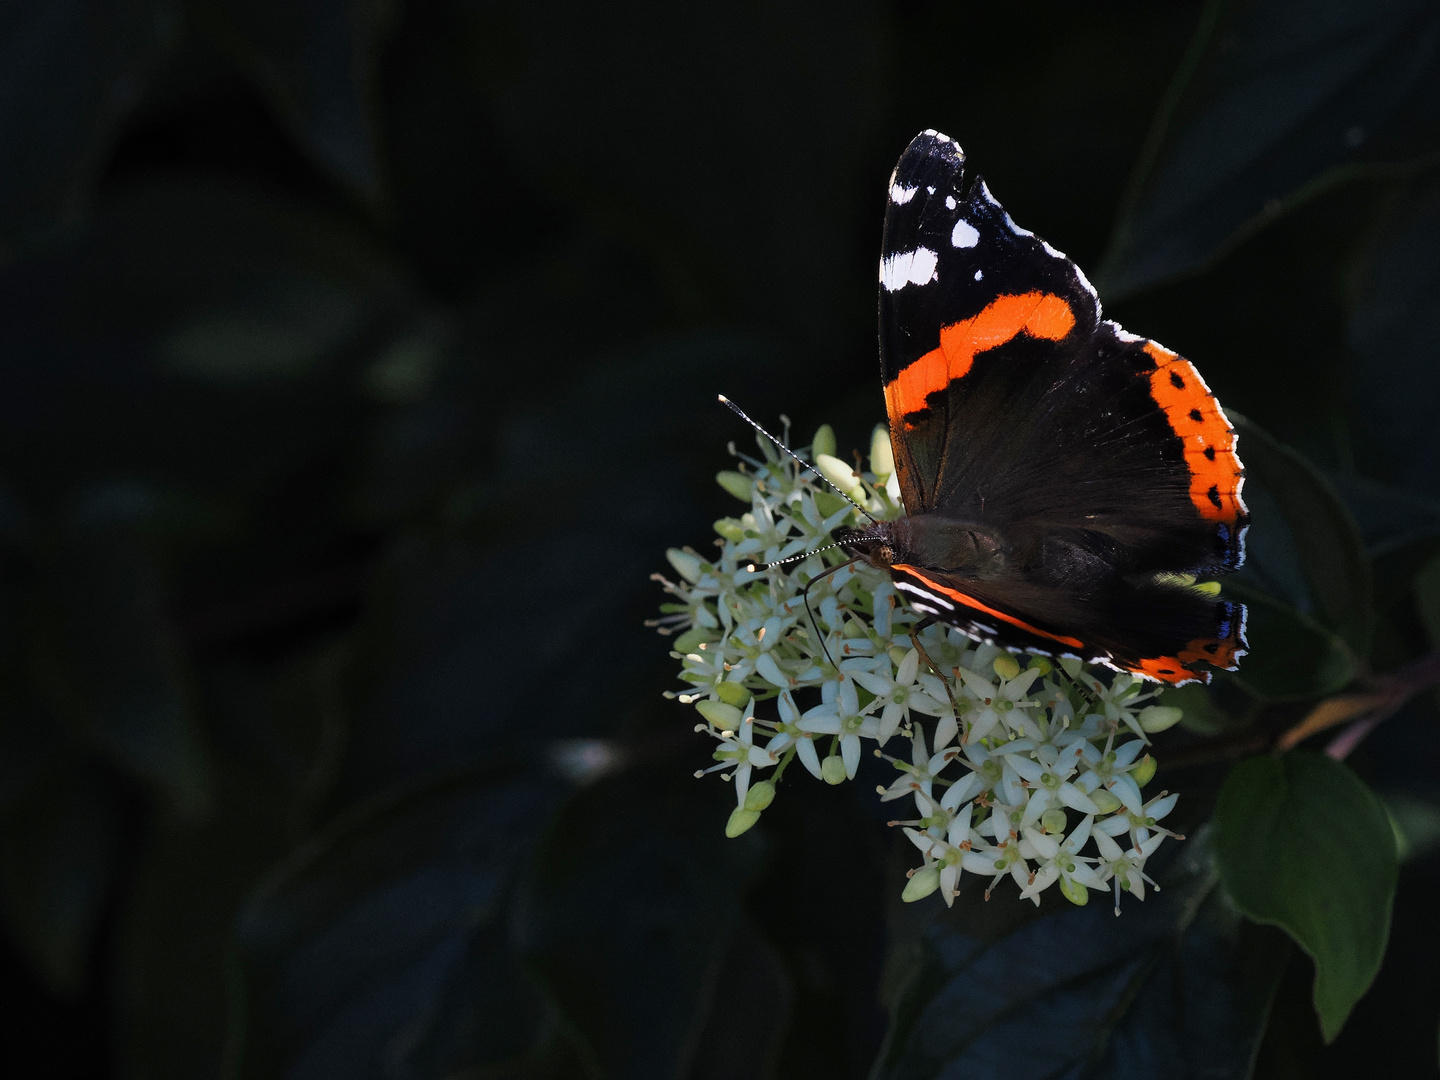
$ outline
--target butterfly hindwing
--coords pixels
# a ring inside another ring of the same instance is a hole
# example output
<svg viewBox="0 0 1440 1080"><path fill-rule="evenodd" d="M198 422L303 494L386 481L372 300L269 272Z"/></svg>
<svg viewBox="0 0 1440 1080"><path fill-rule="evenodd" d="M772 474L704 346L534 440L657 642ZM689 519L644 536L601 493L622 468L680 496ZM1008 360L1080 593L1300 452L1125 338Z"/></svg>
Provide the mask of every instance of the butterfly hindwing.
<svg viewBox="0 0 1440 1080"><path fill-rule="evenodd" d="M1198 591L1149 583L1136 584L1114 576L1089 593L1018 578L981 581L927 568L898 564L890 568L897 590L917 610L985 642L1048 656L1072 657L1103 664L1160 681L1178 684L1209 677L1194 668L1198 662L1232 670L1246 650L1244 606L1216 599Z"/></svg>

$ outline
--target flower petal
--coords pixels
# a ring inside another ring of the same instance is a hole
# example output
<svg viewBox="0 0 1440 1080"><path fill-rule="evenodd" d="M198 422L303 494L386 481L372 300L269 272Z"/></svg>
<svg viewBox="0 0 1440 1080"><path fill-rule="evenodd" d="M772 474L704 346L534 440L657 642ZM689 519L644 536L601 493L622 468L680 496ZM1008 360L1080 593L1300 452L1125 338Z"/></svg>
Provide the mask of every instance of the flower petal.
<svg viewBox="0 0 1440 1080"><path fill-rule="evenodd" d="M817 779L822 779L821 767L813 739L809 738L799 738L797 742L797 755L807 770Z"/></svg>
<svg viewBox="0 0 1440 1080"><path fill-rule="evenodd" d="M1067 781L1061 784L1057 791L1058 798L1064 805L1085 814L1097 814L1101 812L1092 799L1072 782Z"/></svg>

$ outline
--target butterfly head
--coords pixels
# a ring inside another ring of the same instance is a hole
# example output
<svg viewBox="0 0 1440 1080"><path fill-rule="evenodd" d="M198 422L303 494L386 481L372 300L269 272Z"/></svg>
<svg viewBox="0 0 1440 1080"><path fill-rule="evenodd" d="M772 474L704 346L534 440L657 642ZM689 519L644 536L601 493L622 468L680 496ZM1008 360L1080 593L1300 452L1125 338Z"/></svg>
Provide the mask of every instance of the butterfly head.
<svg viewBox="0 0 1440 1080"><path fill-rule="evenodd" d="M895 539L894 522L871 522L861 529L840 528L835 530L833 537L837 545L860 557L872 565L881 568L887 568L899 559Z"/></svg>

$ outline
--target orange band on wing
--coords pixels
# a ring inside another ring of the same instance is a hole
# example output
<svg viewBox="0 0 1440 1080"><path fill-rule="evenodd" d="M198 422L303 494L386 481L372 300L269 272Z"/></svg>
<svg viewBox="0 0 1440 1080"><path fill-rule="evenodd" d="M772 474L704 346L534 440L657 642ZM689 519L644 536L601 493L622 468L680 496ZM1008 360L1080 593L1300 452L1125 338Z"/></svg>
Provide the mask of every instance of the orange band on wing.
<svg viewBox="0 0 1440 1080"><path fill-rule="evenodd" d="M906 564L893 564L892 569L905 572L923 582L926 587L955 600L966 606L994 617L1034 635L1048 639L1072 648L1084 648L1083 643L1075 638L1053 634L1006 613L990 607L975 599L959 591L940 584L925 575L916 568Z"/></svg>
<svg viewBox="0 0 1440 1080"><path fill-rule="evenodd" d="M1143 674L1158 681L1174 684L1195 681L1209 683L1210 673L1192 671L1184 666L1178 657L1161 657L1141 660L1133 665L1126 665L1127 669L1137 674Z"/></svg>
<svg viewBox="0 0 1440 1080"><path fill-rule="evenodd" d="M1143 659L1132 665L1126 665L1129 670L1168 683L1179 683L1196 680L1208 683L1211 679L1208 672L1192 670L1190 666L1202 661L1226 670L1236 670L1240 645L1237 633L1228 638L1198 638L1191 641L1174 656Z"/></svg>
<svg viewBox="0 0 1440 1080"><path fill-rule="evenodd" d="M1075 317L1069 305L1058 295L1035 291L997 297L976 316L941 328L940 345L909 364L885 387L888 412L893 422L924 408L926 397L968 373L977 354L1004 344L1023 332L1032 337L1057 341L1065 337L1075 325Z"/></svg>
<svg viewBox="0 0 1440 1080"><path fill-rule="evenodd" d="M1154 342L1147 342L1143 348L1158 366L1149 376L1152 396L1163 410L1172 429L1183 441L1186 460L1191 476L1190 498L1202 517L1208 520L1234 523L1244 511L1239 496L1243 470L1235 450L1235 435L1219 406L1192 364Z"/></svg>

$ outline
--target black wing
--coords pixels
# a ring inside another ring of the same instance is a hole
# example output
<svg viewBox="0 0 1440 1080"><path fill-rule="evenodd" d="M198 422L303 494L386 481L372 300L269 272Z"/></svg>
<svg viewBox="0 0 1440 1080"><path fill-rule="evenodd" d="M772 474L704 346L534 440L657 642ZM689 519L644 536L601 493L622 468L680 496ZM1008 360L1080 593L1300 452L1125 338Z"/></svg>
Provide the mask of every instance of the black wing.
<svg viewBox="0 0 1440 1080"><path fill-rule="evenodd" d="M1248 518L1240 493L1243 480L1233 430L1191 363L1102 319L1097 293L1073 261L1014 223L978 177L967 178L960 146L941 134L926 131L907 148L891 178L880 273L880 333L882 372L902 493L908 513L937 513L990 526L1023 548L1056 536L1101 559L1118 573L1137 574L1235 568L1243 559L1243 534Z"/></svg>

